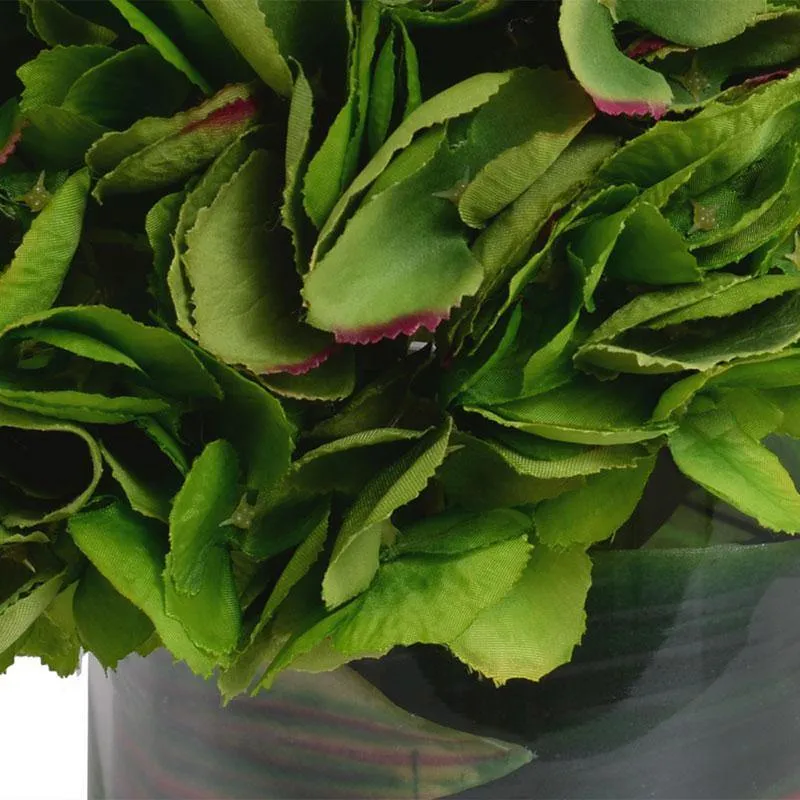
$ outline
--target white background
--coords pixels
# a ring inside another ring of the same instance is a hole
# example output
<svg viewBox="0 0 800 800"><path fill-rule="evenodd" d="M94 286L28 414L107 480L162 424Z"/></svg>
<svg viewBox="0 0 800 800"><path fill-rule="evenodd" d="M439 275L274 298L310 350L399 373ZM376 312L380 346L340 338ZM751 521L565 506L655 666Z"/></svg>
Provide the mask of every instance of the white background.
<svg viewBox="0 0 800 800"><path fill-rule="evenodd" d="M82 674L65 680L48 671L37 659L26 658L17 661L0 680L0 800L85 800L87 791L87 677L85 659Z"/></svg>

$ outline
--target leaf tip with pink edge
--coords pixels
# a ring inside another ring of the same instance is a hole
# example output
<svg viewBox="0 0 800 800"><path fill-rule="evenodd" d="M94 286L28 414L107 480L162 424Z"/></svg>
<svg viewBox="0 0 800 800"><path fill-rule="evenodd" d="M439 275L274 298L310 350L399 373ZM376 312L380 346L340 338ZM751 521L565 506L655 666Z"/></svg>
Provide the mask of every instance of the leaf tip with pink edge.
<svg viewBox="0 0 800 800"><path fill-rule="evenodd" d="M324 363L333 355L341 349L338 345L332 345L300 362L274 366L260 370L260 374L265 376L269 375L286 374L297 376L306 374Z"/></svg>
<svg viewBox="0 0 800 800"><path fill-rule="evenodd" d="M374 343L384 339L394 339L402 335L411 336L423 328L433 333L441 322L449 318L449 311L443 312L429 312L417 313L399 317L387 323L351 329L342 329L334 331L336 341L341 344L357 344L362 345Z"/></svg>
<svg viewBox="0 0 800 800"><path fill-rule="evenodd" d="M669 108L668 104L641 100L614 100L592 95L592 99L598 110L605 114L613 116L648 116L658 120L666 114Z"/></svg>

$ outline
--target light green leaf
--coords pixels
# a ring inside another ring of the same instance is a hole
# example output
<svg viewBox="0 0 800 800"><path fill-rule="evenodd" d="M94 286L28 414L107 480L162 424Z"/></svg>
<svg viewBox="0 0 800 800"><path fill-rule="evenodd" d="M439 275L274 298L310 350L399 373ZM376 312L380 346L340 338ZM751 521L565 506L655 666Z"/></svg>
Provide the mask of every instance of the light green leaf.
<svg viewBox="0 0 800 800"><path fill-rule="evenodd" d="M333 647L343 655L355 657L365 653L383 655L394 647L419 643L440 644L452 642L471 625L480 612L501 601L512 589L524 571L532 549L524 535L451 556L423 555L407 555L382 565L373 584L360 600L344 609L351 612L332 632Z"/></svg>
<svg viewBox="0 0 800 800"><path fill-rule="evenodd" d="M602 382L585 377L577 377L570 383L545 393L499 405L491 411L474 407L465 407L495 422L549 439L593 445L631 444L659 437L670 429L666 424L658 425L649 423L657 398L653 388L644 381L621 377L612 382Z"/></svg>
<svg viewBox="0 0 800 800"><path fill-rule="evenodd" d="M169 517L171 550L167 556L165 580L171 581L177 593L194 598L206 587L206 574L211 561L215 560L216 550L225 548L226 531L225 527L240 498L238 458L232 446L224 440L218 440L206 446L202 453L194 462L181 489L176 497Z"/></svg>
<svg viewBox="0 0 800 800"><path fill-rule="evenodd" d="M581 545L586 547L610 538L632 515L641 498L654 466L654 459L648 458L633 468L608 470L587 478L585 485L539 504L534 515L538 539L549 547L558 549Z"/></svg>
<svg viewBox="0 0 800 800"><path fill-rule="evenodd" d="M506 597L480 613L468 629L447 644L450 650L469 667L501 685L514 678L537 681L571 659L574 648L581 640L586 626L585 602L591 579L591 562L581 547L559 552L552 551L544 546L536 546L522 576Z"/></svg>
<svg viewBox="0 0 800 800"><path fill-rule="evenodd" d="M669 446L675 462L684 474L709 491L755 519L767 529L791 533L800 533L800 495L791 477L775 455L743 430L732 413L722 404L705 408L704 404L698 406L683 419L679 428L670 435Z"/></svg>
<svg viewBox="0 0 800 800"><path fill-rule="evenodd" d="M395 543L384 550L384 560L389 561L403 555L433 555L450 556L493 545L499 542L530 535L533 531L533 524L529 515L510 509L499 508L484 512L464 511L446 511L420 521L402 530Z"/></svg>
<svg viewBox="0 0 800 800"><path fill-rule="evenodd" d="M301 67L298 65L294 89L291 100L287 128L285 166L286 171L281 212L283 225L291 233L295 254L295 265L300 274L307 270L310 252L307 248L307 241L309 222L303 206L302 181L307 165L314 112L314 99L312 89Z"/></svg>
<svg viewBox="0 0 800 800"><path fill-rule="evenodd" d="M655 207L647 203L640 203L628 219L607 263L605 273L611 279L650 285L667 285L699 282L703 275L694 257L689 253L686 243L677 231L669 224Z"/></svg>
<svg viewBox="0 0 800 800"><path fill-rule="evenodd" d="M124 128L144 116L171 113L185 100L189 86L182 74L165 63L150 46L138 45L117 53L89 69L72 83L62 102L63 109L110 128Z"/></svg>
<svg viewBox="0 0 800 800"><path fill-rule="evenodd" d="M425 488L444 459L453 423L449 420L445 425L429 433L400 460L378 473L363 490L342 523L323 582L323 598L328 608L336 608L366 589L377 572L379 551L386 523L397 509L414 500Z"/></svg>
<svg viewBox="0 0 800 800"><path fill-rule="evenodd" d="M0 653L6 651L26 633L55 598L62 586L64 579L63 573L46 579L39 577L33 578L9 597L0 602Z"/></svg>
<svg viewBox="0 0 800 800"><path fill-rule="evenodd" d="M68 529L74 541L87 558L112 585L116 591L145 613L152 621L161 640L177 659L183 660L197 674L208 677L214 669L215 660L200 651L190 640L181 624L165 613L165 590L163 577L166 538L162 526L135 514L118 502L75 515L69 520Z"/></svg>
<svg viewBox="0 0 800 800"><path fill-rule="evenodd" d="M510 73L487 73L474 76L447 89L424 103L414 111L400 124L340 197L321 230L312 261L312 265L321 258L330 247L339 231L342 222L350 211L353 204L387 168L396 154L410 145L417 134L427 129L471 112L485 103L512 77Z"/></svg>
<svg viewBox="0 0 800 800"><path fill-rule="evenodd" d="M0 276L0 295L4 298L0 310L0 331L26 316L48 309L57 298L79 243L90 182L89 173L83 169L69 178L54 195L43 211L37 216L16 252L12 261Z"/></svg>
<svg viewBox="0 0 800 800"><path fill-rule="evenodd" d="M75 622L82 645L96 658L105 669L115 669L118 663L144 643L153 632L153 625L143 613L115 590L113 586L93 566L89 566L81 578L74 596L73 607Z"/></svg>
<svg viewBox="0 0 800 800"><path fill-rule="evenodd" d="M35 59L24 64L16 72L24 87L21 100L21 110L26 113L42 105L60 106L66 97L70 88L81 76L117 53L113 48L99 45L57 47L42 50Z"/></svg>

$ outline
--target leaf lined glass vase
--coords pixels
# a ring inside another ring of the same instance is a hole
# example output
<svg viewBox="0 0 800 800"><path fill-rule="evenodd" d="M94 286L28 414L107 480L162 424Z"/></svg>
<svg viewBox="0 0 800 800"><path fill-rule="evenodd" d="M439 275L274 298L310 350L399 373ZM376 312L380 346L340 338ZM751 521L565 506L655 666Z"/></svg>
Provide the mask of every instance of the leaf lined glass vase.
<svg viewBox="0 0 800 800"><path fill-rule="evenodd" d="M107 676L93 663L90 674L90 798L432 798L443 797L482 798L790 798L800 793L800 777L795 744L800 731L800 625L793 611L800 601L800 542L779 540L725 504L681 478L670 463L660 464L640 507L612 544L595 550L586 634L571 661L536 683L514 680L499 688L469 672L441 648L398 648L387 656L327 673L286 672L268 691L221 706L215 685L194 677L162 651L147 658L131 657ZM774 444L789 464L798 460L797 448L785 441Z"/></svg>

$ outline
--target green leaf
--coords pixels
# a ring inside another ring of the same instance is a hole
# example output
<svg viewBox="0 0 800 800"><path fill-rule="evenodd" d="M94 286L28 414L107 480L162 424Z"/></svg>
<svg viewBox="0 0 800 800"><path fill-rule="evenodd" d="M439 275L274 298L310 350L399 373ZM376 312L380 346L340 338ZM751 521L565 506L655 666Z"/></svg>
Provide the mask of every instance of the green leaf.
<svg viewBox="0 0 800 800"><path fill-rule="evenodd" d="M577 377L565 385L541 394L502 404L490 411L474 407L465 407L495 422L549 439L560 441L594 445L631 444L659 437L669 430L670 426L649 423L656 400L653 387L643 381L621 377L612 382L602 382L585 377Z"/></svg>
<svg viewBox="0 0 800 800"><path fill-rule="evenodd" d="M698 282L703 275L682 237L667 221L655 207L647 203L640 203L628 220L605 267L605 274L612 279L650 285L667 285Z"/></svg>
<svg viewBox="0 0 800 800"><path fill-rule="evenodd" d="M494 509L486 512L462 511L446 511L420 521L402 530L395 543L384 551L384 560L393 560L399 556L411 554L450 556L493 545L500 542L529 535L534 530L530 516L511 509Z"/></svg>
<svg viewBox="0 0 800 800"><path fill-rule="evenodd" d="M265 210L275 206L281 175L277 161L271 154L260 150L254 152L231 180L220 191L210 206L198 213L195 227L187 234L186 273L193 290L195 329L199 344L227 363L244 365L256 374L280 372L303 373L323 362L331 350L329 337L304 325L298 318L299 298L294 281L294 272L281 229L264 218Z"/></svg>
<svg viewBox="0 0 800 800"><path fill-rule="evenodd" d="M225 527L240 498L238 461L235 450L225 440L218 440L206 446L202 453L194 462L183 486L175 499L170 516L170 550L164 579L171 581L176 591L185 596L195 597L204 589L206 573L216 555L216 550L224 549L226 536Z"/></svg>
<svg viewBox="0 0 800 800"><path fill-rule="evenodd" d="M55 194L43 211L37 216L16 252L12 261L0 276L0 295L4 298L0 312L0 331L26 316L48 309L56 300L79 244L90 181L87 170L82 170L69 178Z"/></svg>
<svg viewBox="0 0 800 800"><path fill-rule="evenodd" d="M169 114L186 99L188 85L182 75L161 60L155 50L145 45L138 45L115 54L85 72L72 83L63 100L61 108L110 128L124 128L146 115Z"/></svg>
<svg viewBox="0 0 800 800"><path fill-rule="evenodd" d="M597 0L564 0L561 7L559 26L561 40L571 68L577 79L590 95L599 109L608 114L648 115L658 118L666 112L672 102L672 92L666 80L658 73L628 58L619 50L614 36L612 13Z"/></svg>
<svg viewBox="0 0 800 800"><path fill-rule="evenodd" d="M112 476L121 487L132 509L141 515L168 522L173 498L180 487L183 473L168 455L162 451L159 443L150 438L147 428L144 424L123 427L116 426L102 434L101 449ZM173 453L177 451L179 462L183 460L179 444L173 440L167 444ZM167 437L168 433L162 429L160 436Z"/></svg>
<svg viewBox="0 0 800 800"><path fill-rule="evenodd" d="M456 209L450 201L437 195L464 177L459 162L447 149L442 149L433 161L410 178L385 190L365 205L355 214L334 246L306 276L304 294L308 307L308 323L325 330L332 331L339 342L368 343L403 333L410 334L423 327L433 330L466 295L474 294L482 281L482 268L470 251ZM385 270L386 263L392 263L392 270Z"/></svg>
<svg viewBox="0 0 800 800"><path fill-rule="evenodd" d="M445 26L465 24L493 15L503 6L505 0L460 0L442 9L430 10L426 7L420 8L415 5L400 3L385 3L391 5L393 15L411 25L430 26Z"/></svg>
<svg viewBox="0 0 800 800"><path fill-rule="evenodd" d="M394 647L419 643L442 644L452 642L471 625L480 612L501 601L512 589L523 573L531 552L527 537L519 536L451 556L433 555L407 555L382 565L370 589L354 604L343 609L351 612L331 634L334 648L346 656L357 657L364 653L383 655Z"/></svg>
<svg viewBox="0 0 800 800"><path fill-rule="evenodd" d="M111 583L94 567L89 566L81 578L74 596L73 607L75 622L82 645L96 658L105 669L115 669L118 663L144 643L153 633L153 625L143 613L115 590Z"/></svg>
<svg viewBox="0 0 800 800"><path fill-rule="evenodd" d="M197 674L208 677L215 666L215 660L203 653L192 643L181 624L165 613L165 590L163 577L166 538L162 526L137 515L119 503L112 503L104 507L80 513L69 519L68 529L76 544L98 571L109 581L116 591L145 613L154 624L156 632L165 646L179 659L184 661Z"/></svg>
<svg viewBox="0 0 800 800"><path fill-rule="evenodd" d="M654 459L648 458L633 468L610 470L588 477L584 486L543 502L537 506L534 516L538 539L548 547L560 549L580 545L587 547L610 538L632 515L641 498L654 466Z"/></svg>
<svg viewBox="0 0 800 800"><path fill-rule="evenodd" d="M37 618L26 635L19 651L20 655L39 658L42 663L61 677L70 676L78 670L80 659L80 644L75 626L72 605L76 587L74 582L61 592L57 596L43 614Z"/></svg>
<svg viewBox="0 0 800 800"><path fill-rule="evenodd" d="M25 155L33 159L45 169L56 170L80 168L91 145L107 132L107 128L91 120L64 109L49 105L41 105L27 112L24 116L28 124L21 145Z"/></svg>
<svg viewBox="0 0 800 800"><path fill-rule="evenodd" d="M111 4L115 7L133 29L142 35L145 40L150 45L160 54L163 59L185 75L206 94L211 94L211 88L206 80L195 68L167 35L139 8L128 0L110 0Z"/></svg>
<svg viewBox="0 0 800 800"><path fill-rule="evenodd" d="M614 0L608 3L613 10L615 22L630 21L671 42L695 48L704 47L726 41L741 33L756 20L758 15L767 12L767 0L706 0L700 4L689 0L670 0L668 6L658 0Z"/></svg>
<svg viewBox="0 0 800 800"><path fill-rule="evenodd" d="M34 334L37 326L44 323L46 327L62 331L65 336L71 335L72 350L91 360L100 352L107 353L110 349L120 354L118 358L133 361L148 378L153 388L161 394L182 399L220 398L220 388L188 344L174 333L138 322L118 310L104 306L60 307L22 320L13 330L21 333L30 329ZM153 399L138 398L144 405L161 403Z"/></svg>
<svg viewBox="0 0 800 800"><path fill-rule="evenodd" d="M63 573L47 579L40 577L33 578L10 596L0 602L0 653L6 651L26 633L55 598L62 586L64 579Z"/></svg>
<svg viewBox="0 0 800 800"><path fill-rule="evenodd" d="M348 19L348 27L351 31L351 52L348 73L348 94L344 105L329 129L325 139L309 164L304 183L304 208L318 229L322 227L343 191L356 173L363 138L367 123L372 66L380 20L379 5L373 0L367 0L362 6L361 24L357 28L353 21Z"/></svg>
<svg viewBox="0 0 800 800"><path fill-rule="evenodd" d="M495 439L485 439L484 443L491 448L519 475L534 477L546 480L592 475L608 470L624 470L649 456L647 448L640 445L621 445L587 446L551 441L513 430L498 430L494 433Z"/></svg>
<svg viewBox="0 0 800 800"><path fill-rule="evenodd" d="M336 608L367 588L377 572L379 550L386 523L397 509L414 500L425 488L444 459L453 423L449 421L445 425L427 434L413 449L397 462L378 473L363 490L342 523L323 582L323 598L328 608Z"/></svg>
<svg viewBox="0 0 800 800"><path fill-rule="evenodd" d="M800 336L800 320L798 316L800 277L771 275L747 280L716 282L718 292L706 291L710 296L668 313L669 303L679 303L699 294L685 292L665 293L659 298L650 297L649 303L632 301L641 311L647 304L651 310L660 298L663 313L649 320L642 326L609 340L601 338L599 328L579 350L575 360L614 371L648 373L666 373L691 369L706 370L735 359L775 353L796 342ZM618 328L624 316L633 317L636 309L624 307L606 323L606 331Z"/></svg>
<svg viewBox="0 0 800 800"><path fill-rule="evenodd" d="M510 106L500 105L496 113L506 121L504 135L508 136L521 105L536 110L522 127L523 141L508 148L480 168L459 199L458 206L462 221L473 227L481 227L490 219L508 206L540 179L594 115L594 109L581 88L565 74L541 68L537 70L518 71L512 79L486 107L478 112L478 116L489 112L493 105L506 97ZM496 130L501 127L492 120L491 127Z"/></svg>
<svg viewBox="0 0 800 800"><path fill-rule="evenodd" d="M281 95L289 96L292 91L292 78L290 68L281 53L273 30L268 26L265 14L261 9L257 0L204 0L204 5L213 17L226 37L244 57L265 84Z"/></svg>
<svg viewBox="0 0 800 800"><path fill-rule="evenodd" d="M321 258L331 245L351 207L361 195L386 169L396 154L409 146L417 134L424 130L469 113L487 102L511 77L512 73L488 73L474 76L447 89L427 101L406 117L339 198L321 230L312 261L312 265Z"/></svg>
<svg viewBox="0 0 800 800"><path fill-rule="evenodd" d="M200 106L168 118L144 118L135 123L127 131L107 134L97 141L88 153L86 159L93 172L100 176L92 195L99 200L113 194L149 191L172 185L189 176L210 162L250 126L258 110L250 89L240 85L232 85L222 90Z"/></svg>
<svg viewBox="0 0 800 800"><path fill-rule="evenodd" d="M281 211L283 225L291 233L295 255L295 265L299 273L303 273L307 270L310 253L307 242L309 222L303 205L302 180L307 168L314 110L314 99L312 89L301 67L299 66L290 105L287 128L285 166L286 173Z"/></svg>
<svg viewBox="0 0 800 800"><path fill-rule="evenodd" d="M581 484L581 477L560 478L541 478L520 473L490 444L467 434L459 433L454 435L453 441L456 446L437 473L437 480L442 486L449 504L459 508L471 510L489 510L501 507L527 506L558 495Z"/></svg>
<svg viewBox="0 0 800 800"><path fill-rule="evenodd" d="M228 183L245 161L251 151L247 133L234 141L220 153L193 188L186 193L173 229L172 241L173 245L172 259L167 270L166 280L178 326L188 336L195 337L194 326L192 317L191 290L185 271L184 259L186 247L186 233L195 226L198 213L204 208L209 207L223 186Z"/></svg>
<svg viewBox="0 0 800 800"><path fill-rule="evenodd" d="M80 427L0 405L0 436L5 443L0 451L0 505L0 519L6 525L27 528L68 518L80 510L91 498L102 476L102 462L99 449L93 437ZM13 494L15 501L6 509L6 479L11 479L17 489Z"/></svg>
<svg viewBox="0 0 800 800"><path fill-rule="evenodd" d="M117 37L113 30L84 18L55 0L25 0L29 10L29 19L39 37L52 48L59 45L108 45Z"/></svg>
<svg viewBox="0 0 800 800"><path fill-rule="evenodd" d="M335 352L320 365L305 373L298 375L286 373L262 376L262 383L273 392L283 397L300 400L323 401L335 401L345 399L353 393L356 383L356 364L353 351L349 348Z"/></svg>
<svg viewBox="0 0 800 800"><path fill-rule="evenodd" d="M151 289L157 304L159 318L166 320L174 318L175 314L167 284L167 278L170 266L176 254L176 249L171 236L176 227L181 207L185 198L184 192L175 192L159 199L149 211L146 218L145 229L153 256L153 272L151 282Z"/></svg>
<svg viewBox="0 0 800 800"><path fill-rule="evenodd" d="M684 474L715 495L757 520L759 524L769 529L789 533L800 533L800 496L791 477L775 455L745 431L725 404L703 403L692 408L677 430L670 435L669 446L675 462Z"/></svg>
<svg viewBox="0 0 800 800"><path fill-rule="evenodd" d="M514 678L537 681L571 659L574 648L581 640L586 626L585 602L591 579L591 561L580 546L559 553L544 546L536 546L521 578L505 597L482 612L466 630L448 644L449 649L470 668L491 679L499 686Z"/></svg>
<svg viewBox="0 0 800 800"><path fill-rule="evenodd" d="M395 38L395 31L392 27L379 53L375 66L375 70L372 83L369 105L369 114L367 122L367 139L371 153L376 152L384 142L390 128L395 101L396 67Z"/></svg>
<svg viewBox="0 0 800 800"><path fill-rule="evenodd" d="M49 50L42 50L36 58L19 67L17 74L24 87L21 100L22 111L26 113L42 105L60 106L66 97L71 86L84 74L118 53L112 48L99 45L86 45L84 46L59 46Z"/></svg>
<svg viewBox="0 0 800 800"><path fill-rule="evenodd" d="M248 489L262 491L274 485L289 468L291 455L294 446L293 437L294 431L280 403L264 388L237 371L218 362L199 350L198 356L222 389L222 401L213 411L209 425L216 433L234 446L243 468L243 476Z"/></svg>

